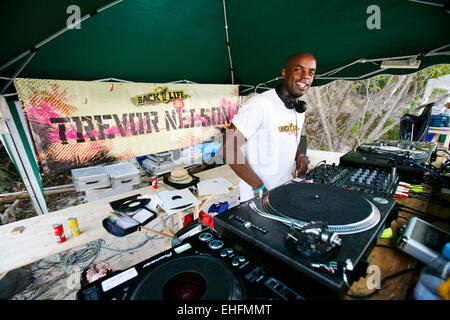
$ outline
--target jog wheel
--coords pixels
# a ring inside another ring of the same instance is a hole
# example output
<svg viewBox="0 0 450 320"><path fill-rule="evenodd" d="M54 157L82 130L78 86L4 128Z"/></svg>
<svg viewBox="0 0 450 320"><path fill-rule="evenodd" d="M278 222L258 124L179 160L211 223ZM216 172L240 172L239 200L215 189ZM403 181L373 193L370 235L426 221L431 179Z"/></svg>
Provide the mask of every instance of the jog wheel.
<svg viewBox="0 0 450 320"><path fill-rule="evenodd" d="M240 279L230 267L219 259L208 256L186 256L175 258L156 267L143 277L133 291L130 297L131 300L228 300L240 300L245 299L245 292L244 287Z"/></svg>

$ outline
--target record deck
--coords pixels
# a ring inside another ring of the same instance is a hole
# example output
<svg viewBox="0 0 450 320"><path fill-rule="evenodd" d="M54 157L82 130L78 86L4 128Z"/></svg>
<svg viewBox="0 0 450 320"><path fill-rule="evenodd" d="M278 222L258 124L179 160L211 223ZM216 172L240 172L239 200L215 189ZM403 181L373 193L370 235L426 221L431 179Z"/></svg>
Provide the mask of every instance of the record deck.
<svg viewBox="0 0 450 320"><path fill-rule="evenodd" d="M303 183L290 182L265 193L261 198L254 198L214 217L214 225L219 234L238 243L255 259L259 259L284 281L288 281L294 290L308 299L335 298L342 297L354 281L365 275L368 265L366 259L385 227L395 202L393 198L354 191L327 184Z"/></svg>
<svg viewBox="0 0 450 320"><path fill-rule="evenodd" d="M396 167L399 175L403 181L420 182L425 172L422 166L436 160L437 142L416 141L396 140L381 139L370 143L365 143L360 145L353 150L347 153L340 158L340 165L344 166L382 168L387 169Z"/></svg>

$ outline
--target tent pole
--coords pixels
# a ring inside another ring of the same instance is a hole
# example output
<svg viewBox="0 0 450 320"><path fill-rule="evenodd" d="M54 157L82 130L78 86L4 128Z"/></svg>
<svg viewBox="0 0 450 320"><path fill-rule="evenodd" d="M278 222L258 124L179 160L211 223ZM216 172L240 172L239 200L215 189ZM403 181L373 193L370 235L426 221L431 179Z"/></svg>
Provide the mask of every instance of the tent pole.
<svg viewBox="0 0 450 320"><path fill-rule="evenodd" d="M54 39L67 31L73 29L66 26L47 38L36 44L29 49L2 65L0 67L0 71L6 68L12 64L20 60L24 57L33 52L34 54L41 47L50 41ZM116 0L108 4L99 8L80 18L80 23L86 20L94 15L111 7L124 0Z"/></svg>
<svg viewBox="0 0 450 320"><path fill-rule="evenodd" d="M16 71L11 78L7 82L3 87L0 92L0 94L3 94L13 81L18 75L29 63L34 56L35 56L36 52L34 52L29 56L28 56L26 60L24 62Z"/></svg>
<svg viewBox="0 0 450 320"><path fill-rule="evenodd" d="M444 7L446 6L442 3L437 3L429 1L417 0L408 0L411 2L416 2L416 3L428 5L440 7Z"/></svg>
<svg viewBox="0 0 450 320"><path fill-rule="evenodd" d="M328 79L328 78L323 77L327 75L336 73L355 64L360 63L374 62L378 61L389 60L393 60L406 59L415 58L420 54L415 54L417 55L412 55L396 57L379 58L369 59L362 58L341 67L337 68L316 76L316 78L324 79ZM434 49L423 55L423 57L441 55L446 55L450 54L450 52L438 52L438 51L446 48L450 45L444 45L444 46ZM359 79L366 76L367 75L363 75L363 76L353 79ZM338 78L336 79L340 79L342 78Z"/></svg>
<svg viewBox="0 0 450 320"><path fill-rule="evenodd" d="M360 80L372 75L379 73L388 69L390 68L384 68L366 74L359 77L326 77L319 76L315 77L315 79L319 79L334 80Z"/></svg>
<svg viewBox="0 0 450 320"><path fill-rule="evenodd" d="M226 0L223 0L223 6L224 16L225 28L227 47L228 52L230 67L231 79L231 83L234 84L234 71L231 53L230 42L228 30L228 26L226 10Z"/></svg>
<svg viewBox="0 0 450 320"><path fill-rule="evenodd" d="M43 187L38 165L35 158L35 154L25 127L20 115L21 107L19 103L8 103L8 107L11 114L11 119L4 122L5 123L9 133L0 135L0 139L4 145L20 176L30 196L33 205L38 215L47 214L48 210L45 197L43 191Z"/></svg>
<svg viewBox="0 0 450 320"><path fill-rule="evenodd" d="M432 53L434 53L441 50L446 48L450 46L450 44L446 44L448 45L445 45L441 47L434 49L429 52L429 54Z"/></svg>

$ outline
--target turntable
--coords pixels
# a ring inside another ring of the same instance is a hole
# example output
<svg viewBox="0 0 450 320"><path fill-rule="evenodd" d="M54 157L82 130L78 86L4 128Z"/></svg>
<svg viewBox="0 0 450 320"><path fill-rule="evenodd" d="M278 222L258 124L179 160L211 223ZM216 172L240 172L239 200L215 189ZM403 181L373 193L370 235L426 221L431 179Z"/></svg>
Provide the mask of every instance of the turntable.
<svg viewBox="0 0 450 320"><path fill-rule="evenodd" d="M359 167L391 168L395 166L398 168L398 174L403 181L420 182L425 170L416 164L421 165L435 161L436 157L437 144L434 142L416 141L394 140L381 139L370 143L365 143L359 146L354 150L347 153L340 158L340 165L346 166Z"/></svg>
<svg viewBox="0 0 450 320"><path fill-rule="evenodd" d="M354 281L365 274L368 265L365 260L384 228L395 202L392 198L353 191L326 184L296 183L292 182L267 192L260 198L255 198L214 217L214 227L223 237L227 237L240 244L248 254L270 267L272 272L280 276L281 281L288 282L296 292L307 298L317 299L342 297Z"/></svg>

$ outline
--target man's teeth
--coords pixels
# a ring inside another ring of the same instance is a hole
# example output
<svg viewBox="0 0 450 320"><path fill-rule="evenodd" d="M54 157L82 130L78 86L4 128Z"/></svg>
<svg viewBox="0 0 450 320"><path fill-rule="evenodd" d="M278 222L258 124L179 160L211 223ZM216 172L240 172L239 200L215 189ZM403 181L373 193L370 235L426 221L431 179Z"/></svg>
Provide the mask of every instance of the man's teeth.
<svg viewBox="0 0 450 320"><path fill-rule="evenodd" d="M305 84L301 82L296 82L297 86L301 87L302 88L306 88L306 84Z"/></svg>

